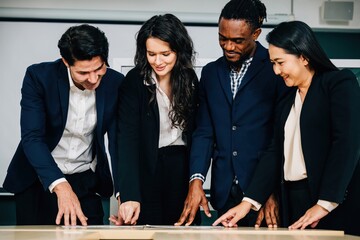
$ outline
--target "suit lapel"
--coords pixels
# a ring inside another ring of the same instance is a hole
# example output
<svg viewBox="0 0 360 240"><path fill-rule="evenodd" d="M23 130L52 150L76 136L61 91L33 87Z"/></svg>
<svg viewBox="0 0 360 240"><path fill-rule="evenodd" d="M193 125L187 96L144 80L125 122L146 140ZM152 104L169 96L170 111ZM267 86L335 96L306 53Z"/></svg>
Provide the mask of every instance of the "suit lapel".
<svg viewBox="0 0 360 240"><path fill-rule="evenodd" d="M289 114L292 106L295 100L296 92L296 91L291 92L287 98L286 102L281 110L281 118L280 116L281 125L279 125L283 127L284 130L284 127L287 120Z"/></svg>
<svg viewBox="0 0 360 240"><path fill-rule="evenodd" d="M96 105L97 121L97 125L96 127L98 136L101 136L103 121L104 114L105 100L105 93L104 86L103 88L101 82L100 84L96 90L95 94L96 98ZM103 78L102 81L104 80Z"/></svg>
<svg viewBox="0 0 360 240"><path fill-rule="evenodd" d="M233 98L231 88L231 84L229 68L228 63L227 65L226 60L224 56L219 64L222 65L218 67L218 71L217 72L220 82L220 84L225 95L227 100L228 100L229 104L232 104Z"/></svg>
<svg viewBox="0 0 360 240"><path fill-rule="evenodd" d="M262 61L260 61L257 59L253 59L253 60L248 69L245 75L242 80L237 92L243 91L241 90L253 79L256 74L257 73L261 71L260 69L263 68L264 65Z"/></svg>
<svg viewBox="0 0 360 240"><path fill-rule="evenodd" d="M267 52L267 50L257 43L257 45L255 53L253 57L253 59L245 75L242 80L237 92L240 92L254 77L257 73L261 71L261 67L262 69L264 66L264 61L266 61L268 57Z"/></svg>
<svg viewBox="0 0 360 240"><path fill-rule="evenodd" d="M64 129L66 124L68 111L69 103L69 87L70 89L69 82L69 78L67 69L65 65L61 62L59 68L59 74L58 85L60 100L61 109L63 122L62 123L62 129Z"/></svg>
<svg viewBox="0 0 360 240"><path fill-rule="evenodd" d="M159 110L156 98L156 85L155 84L147 87L146 86L147 96L147 104L149 103L151 96L152 98L152 93L150 92L148 88L150 88L153 93L154 91L155 95L155 98L151 103L149 106L155 119L157 129L155 130L159 132L159 128L160 128L159 124L160 124Z"/></svg>

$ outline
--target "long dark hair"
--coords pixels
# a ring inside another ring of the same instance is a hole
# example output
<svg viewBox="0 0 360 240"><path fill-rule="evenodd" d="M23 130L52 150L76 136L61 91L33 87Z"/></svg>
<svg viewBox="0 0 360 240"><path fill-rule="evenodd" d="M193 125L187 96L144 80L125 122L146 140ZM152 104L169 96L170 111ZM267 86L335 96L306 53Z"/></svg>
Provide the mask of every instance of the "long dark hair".
<svg viewBox="0 0 360 240"><path fill-rule="evenodd" d="M147 60L147 55L146 42L148 38L153 37L168 43L172 51L176 53L177 57L176 62L173 69L172 68L170 83L171 81L172 99L172 109L169 114L173 126L186 129L188 118L193 109L194 81L197 81L197 77L193 67L193 63L195 59L195 52L193 47L193 43L183 23L175 16L171 14L166 14L162 15L157 15L152 17L143 24L137 35L136 46L137 46L134 61L137 68L139 68L147 83L152 84L151 79L152 68L151 67ZM149 102L153 101L155 97L155 92L152 92L153 96Z"/></svg>
<svg viewBox="0 0 360 240"><path fill-rule="evenodd" d="M290 22L285 22L281 23L277 26L267 35L266 39L268 43L280 48L284 49L285 52L298 56L302 56L308 60L310 68L311 68L316 72L321 72L337 70L339 69L333 64L320 45L316 38L314 33L310 27L306 23L299 21L292 21Z"/></svg>

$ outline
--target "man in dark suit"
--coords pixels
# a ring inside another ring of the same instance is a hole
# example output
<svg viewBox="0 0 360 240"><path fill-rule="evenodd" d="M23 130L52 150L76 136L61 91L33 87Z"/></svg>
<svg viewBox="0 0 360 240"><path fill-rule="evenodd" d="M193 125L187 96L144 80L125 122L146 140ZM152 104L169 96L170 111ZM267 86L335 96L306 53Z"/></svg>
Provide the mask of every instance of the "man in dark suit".
<svg viewBox="0 0 360 240"><path fill-rule="evenodd" d="M188 196L186 200L182 215L176 225L184 224L189 225L193 220L197 209L202 206L206 215L210 217L209 206L202 186L211 163L212 164L211 181L211 203L220 216L243 200L243 193L247 188L260 155L269 143L272 135L274 108L278 101L286 94L287 90L282 80L274 75L267 51L257 40L260 34L263 21L266 17L266 7L258 0L254 1L246 0L232 0L224 6L219 19L219 43L225 55L203 67L200 83L200 102L196 129L193 135L193 143L191 148L190 167L190 182ZM258 214L254 211L248 217L237 224L245 226L253 226L261 222L264 212L257 218ZM268 226L277 225L277 216L275 211L265 211ZM268 200L269 207L274 208L274 203L272 198ZM262 205L256 204L258 211Z"/></svg>
<svg viewBox="0 0 360 240"><path fill-rule="evenodd" d="M101 196L110 197L113 192L113 185L104 143L104 136L107 132L112 165L115 170L115 111L118 99L118 89L124 76L108 67L108 42L104 33L99 28L84 24L69 28L62 36L58 43L62 58L52 62L46 62L30 66L27 70L23 81L21 105L21 141L10 164L3 186L6 190L15 194L17 225L57 224L74 225L103 224L103 214Z"/></svg>

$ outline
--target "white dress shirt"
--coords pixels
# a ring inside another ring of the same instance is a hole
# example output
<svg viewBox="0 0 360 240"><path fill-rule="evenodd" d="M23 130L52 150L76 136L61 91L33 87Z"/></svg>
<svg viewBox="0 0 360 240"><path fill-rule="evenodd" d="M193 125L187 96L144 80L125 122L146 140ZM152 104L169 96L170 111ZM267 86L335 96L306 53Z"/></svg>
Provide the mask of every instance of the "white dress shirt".
<svg viewBox="0 0 360 240"><path fill-rule="evenodd" d="M291 109L284 127L285 132L284 147L284 156L285 160L283 168L284 168L284 179L287 181L298 181L307 178L305 163L303 154L301 141L300 122L300 116L302 107L302 103L299 91L297 91L294 104Z"/></svg>
<svg viewBox="0 0 360 240"><path fill-rule="evenodd" d="M178 127L173 127L171 120L169 117L169 113L172 108L171 102L165 92L161 89L157 80L156 81L156 76L153 71L152 76L153 83L156 85L156 96L159 112L160 127L158 148L174 145L186 145L185 141L182 139L182 135L183 131Z"/></svg>
<svg viewBox="0 0 360 240"><path fill-rule="evenodd" d="M285 160L283 168L284 168L284 177L286 181L298 181L307 178L306 166L303 154L302 146L301 142L300 119L301 112L303 103L302 103L299 91L297 91L294 104L291 109L284 128L285 132L284 147L284 156ZM336 203L327 201L319 199L317 204L324 208L330 212L339 205ZM256 210L260 209L261 205L257 202L252 199L245 198L242 200L250 202L253 206L253 209Z"/></svg>
<svg viewBox="0 0 360 240"><path fill-rule="evenodd" d="M67 119L64 131L58 144L51 153L57 165L64 174L71 174L83 172L91 169L95 172L96 160L92 158L92 146L94 134L93 133L96 126L96 118L97 120L95 90L81 90L75 86L72 80L69 69L68 70L68 75L70 87L69 94L69 103ZM48 187L51 192L58 183L66 181L64 177L55 181Z"/></svg>
<svg viewBox="0 0 360 240"><path fill-rule="evenodd" d="M296 92L295 102L292 107L285 125L284 155L285 159L284 166L284 177L286 181L298 181L307 178L306 166L303 154L302 146L301 141L300 120L300 116L302 108L302 103L299 91ZM317 204L324 208L330 212L339 205L336 203L327 201L319 199Z"/></svg>

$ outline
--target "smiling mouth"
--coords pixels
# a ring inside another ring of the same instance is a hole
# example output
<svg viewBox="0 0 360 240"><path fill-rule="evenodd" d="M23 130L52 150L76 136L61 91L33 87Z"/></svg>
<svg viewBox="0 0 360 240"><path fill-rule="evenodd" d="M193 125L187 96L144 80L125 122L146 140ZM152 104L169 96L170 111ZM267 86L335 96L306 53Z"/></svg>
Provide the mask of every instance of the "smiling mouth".
<svg viewBox="0 0 360 240"><path fill-rule="evenodd" d="M239 55L235 52L233 52L225 51L225 55L228 56L232 56Z"/></svg>
<svg viewBox="0 0 360 240"><path fill-rule="evenodd" d="M161 66L163 67L156 67L154 68L158 71L161 71L165 69L165 66Z"/></svg>
<svg viewBox="0 0 360 240"><path fill-rule="evenodd" d="M283 75L280 77L282 77L285 82L287 80L289 76L287 75Z"/></svg>
<svg viewBox="0 0 360 240"><path fill-rule="evenodd" d="M239 61L241 58L241 54L240 54L236 52L232 52L224 51L224 55L226 58L228 60L232 62L233 61Z"/></svg>

